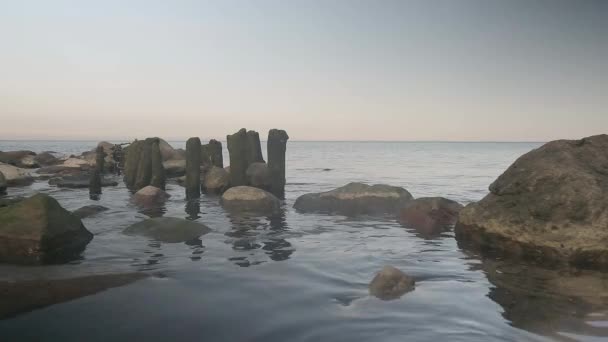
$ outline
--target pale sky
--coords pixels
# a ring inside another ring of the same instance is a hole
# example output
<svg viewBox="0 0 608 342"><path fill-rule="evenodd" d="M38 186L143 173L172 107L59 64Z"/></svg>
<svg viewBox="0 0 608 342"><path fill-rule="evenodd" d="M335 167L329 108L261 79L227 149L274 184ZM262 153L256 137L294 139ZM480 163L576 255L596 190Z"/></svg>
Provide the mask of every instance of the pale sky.
<svg viewBox="0 0 608 342"><path fill-rule="evenodd" d="M292 140L348 140L541 141L608 133L608 1L456 0L385 1L381 0L171 1L0 0L0 139L127 139L157 135L167 139L222 138L242 127L259 131L264 138L270 128L286 129Z"/></svg>

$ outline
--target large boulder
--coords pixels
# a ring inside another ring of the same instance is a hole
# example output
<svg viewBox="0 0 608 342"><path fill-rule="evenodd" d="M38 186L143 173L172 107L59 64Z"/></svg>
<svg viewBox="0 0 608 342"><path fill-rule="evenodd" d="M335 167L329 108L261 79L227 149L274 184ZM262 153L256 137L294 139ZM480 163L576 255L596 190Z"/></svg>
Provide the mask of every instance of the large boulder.
<svg viewBox="0 0 608 342"><path fill-rule="evenodd" d="M44 152L37 154L34 158L34 160L38 165L42 167L54 165L60 163L60 160L51 153L49 152Z"/></svg>
<svg viewBox="0 0 608 342"><path fill-rule="evenodd" d="M133 201L137 204L143 206L148 206L158 204L163 202L171 196L163 190L159 188L152 186L147 186L137 191L133 196Z"/></svg>
<svg viewBox="0 0 608 342"><path fill-rule="evenodd" d="M178 160L183 159L181 160L185 159L185 152L182 150L178 149L174 149L169 143L164 140L159 138L159 147L163 161L173 160L177 159Z"/></svg>
<svg viewBox="0 0 608 342"><path fill-rule="evenodd" d="M463 207L462 205L454 201L441 197L428 197L424 198L418 198L407 202L404 207L400 209L398 217L401 224L409 228L413 228L420 233L426 236L439 234L451 227L455 224L458 218L458 214Z"/></svg>
<svg viewBox="0 0 608 342"><path fill-rule="evenodd" d="M207 172L204 176L203 188L206 193L217 194L221 194L229 188L230 183L230 176L228 172L223 168L215 166L212 166Z"/></svg>
<svg viewBox="0 0 608 342"><path fill-rule="evenodd" d="M58 177L51 178L48 182L50 186L51 185L56 186L62 188L88 188L90 184L90 174L86 173L81 174L69 175ZM117 186L118 182L114 180L102 177L101 176L100 182L102 187Z"/></svg>
<svg viewBox="0 0 608 342"><path fill-rule="evenodd" d="M499 254L522 257L550 263L564 263L581 267L608 268L608 135L599 135L577 140L564 140L552 141L520 157L490 186L490 193L480 201L466 206L460 213L455 235L461 246Z"/></svg>
<svg viewBox="0 0 608 342"><path fill-rule="evenodd" d="M271 175L266 163L260 162L255 162L250 164L246 171L247 180L249 185L255 187L266 190L269 190L271 183Z"/></svg>
<svg viewBox="0 0 608 342"><path fill-rule="evenodd" d="M31 264L60 261L64 261L79 254L91 240L94 236L84 227L81 220L60 206L56 200L46 194L38 194L15 204L0 208L0 262Z"/></svg>
<svg viewBox="0 0 608 342"><path fill-rule="evenodd" d="M168 160L162 163L167 177L180 177L185 175L186 163L185 159L171 159L173 160Z"/></svg>
<svg viewBox="0 0 608 342"><path fill-rule="evenodd" d="M160 217L158 218L153 218L142 221L127 227L124 231L125 234L130 235L139 235L144 236L163 242L172 243L192 241L211 231L208 227L200 223L184 219L169 217Z"/></svg>
<svg viewBox="0 0 608 342"><path fill-rule="evenodd" d="M3 173L1 171L0 173L0 195L5 194L6 192L7 185L7 181Z"/></svg>
<svg viewBox="0 0 608 342"><path fill-rule="evenodd" d="M224 192L221 199L221 203L224 208L230 211L237 212L249 212L270 214L278 212L280 209L281 203L279 199L270 193L261 189L247 186L236 186L238 187L233 187Z"/></svg>
<svg viewBox="0 0 608 342"><path fill-rule="evenodd" d="M102 141L97 144L97 147L89 151L87 151L81 154L80 159L86 161L89 166L96 166L97 162L97 150L100 146L102 148L105 155L103 161L104 159L104 165L103 169L107 171L108 170L113 170L115 166L115 162L113 156L113 152L114 144L110 143L106 141Z"/></svg>
<svg viewBox="0 0 608 342"><path fill-rule="evenodd" d="M376 274L369 286L369 293L379 299L386 300L398 299L404 294L415 289L415 283L414 279L395 267L391 266L385 266L381 271Z"/></svg>
<svg viewBox="0 0 608 342"><path fill-rule="evenodd" d="M0 163L0 172L5 176L7 186L15 186L28 185L33 183L34 179L31 175L28 170L16 167L8 164Z"/></svg>
<svg viewBox="0 0 608 342"><path fill-rule="evenodd" d="M379 184L373 185L369 185L361 183L350 183L342 187L327 192L306 194L299 197L294 204L294 208L301 212L310 212L333 213L351 216L365 214L393 214L408 201L413 199L412 195L406 190L400 187Z"/></svg>
<svg viewBox="0 0 608 342"><path fill-rule="evenodd" d="M0 162L16 166L22 168L35 168L39 166L35 160L36 153L29 151L10 151L6 152L0 152Z"/></svg>

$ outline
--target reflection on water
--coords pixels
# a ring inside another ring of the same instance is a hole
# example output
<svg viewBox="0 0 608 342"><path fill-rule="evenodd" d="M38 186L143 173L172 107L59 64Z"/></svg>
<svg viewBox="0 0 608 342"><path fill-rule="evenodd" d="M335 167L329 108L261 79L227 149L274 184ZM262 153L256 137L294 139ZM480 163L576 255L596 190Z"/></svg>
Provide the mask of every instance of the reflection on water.
<svg viewBox="0 0 608 342"><path fill-rule="evenodd" d="M193 221L198 219L201 218L201 209L200 198L192 198L194 199L189 199L186 201L185 210L186 214L188 215L186 219L193 220Z"/></svg>

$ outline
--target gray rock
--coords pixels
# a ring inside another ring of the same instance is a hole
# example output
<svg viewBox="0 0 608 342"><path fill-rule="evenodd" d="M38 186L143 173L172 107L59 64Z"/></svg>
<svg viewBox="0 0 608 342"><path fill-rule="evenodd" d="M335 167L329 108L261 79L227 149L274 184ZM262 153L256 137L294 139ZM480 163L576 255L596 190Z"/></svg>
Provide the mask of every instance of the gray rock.
<svg viewBox="0 0 608 342"><path fill-rule="evenodd" d="M0 195L2 195L6 193L7 185L7 181L3 173L1 171L0 173Z"/></svg>
<svg viewBox="0 0 608 342"><path fill-rule="evenodd" d="M526 258L542 262L563 264L581 267L608 269L608 170L608 135L599 135L577 140L564 140L552 141L518 158L490 187L490 193L479 202L467 205L461 212L455 229L457 240L462 247L475 249L487 253Z"/></svg>
<svg viewBox="0 0 608 342"><path fill-rule="evenodd" d="M256 213L271 214L279 212L281 204L280 200L270 193L261 189L247 186L236 186L238 187L233 187L224 192L221 199L221 203L224 208L230 211L239 212L249 212Z"/></svg>
<svg viewBox="0 0 608 342"><path fill-rule="evenodd" d="M148 206L153 205L164 202L164 201L171 196L163 190L159 188L152 186L146 186L138 191L134 194L133 199L135 203L141 206Z"/></svg>
<svg viewBox="0 0 608 342"><path fill-rule="evenodd" d="M193 240L211 231L208 227L200 223L179 218L165 217L148 219L130 226L124 230L124 233L128 235L137 235L149 237L162 242L171 243L185 242Z"/></svg>
<svg viewBox="0 0 608 342"><path fill-rule="evenodd" d="M373 279L369 286L369 293L378 298L384 300L391 300L400 298L402 295L415 289L415 283L414 279L393 266L385 266Z"/></svg>
<svg viewBox="0 0 608 342"><path fill-rule="evenodd" d="M37 154L34 158L35 162L41 166L42 167L54 165L60 163L60 160L53 155L52 153L48 152L43 152L39 154Z"/></svg>
<svg viewBox="0 0 608 342"><path fill-rule="evenodd" d="M48 183L51 185L63 188L86 188L90 187L91 177L91 173L83 173L81 174L64 176L60 177L56 177L49 179ZM101 187L116 186L118 185L118 182L114 180L106 178L100 176L99 179Z"/></svg>
<svg viewBox="0 0 608 342"><path fill-rule="evenodd" d="M0 162L8 164L22 168L34 168L39 167L35 160L36 153L30 151L11 151L7 152L0 152Z"/></svg>
<svg viewBox="0 0 608 342"><path fill-rule="evenodd" d="M78 218L60 206L56 200L46 194L38 194L9 206L0 208L0 255L0 261L4 262L24 264L34 264L58 261L64 261L79 254L91 240L93 236L84 226Z"/></svg>
<svg viewBox="0 0 608 342"><path fill-rule="evenodd" d="M362 183L350 183L342 187L327 192L319 193L306 194L299 197L294 204L294 208L301 212L335 213L350 216L366 214L372 215L387 214L395 214L399 208L404 206L406 202L413 199L412 195L406 190L400 187L379 184L370 186Z"/></svg>
<svg viewBox="0 0 608 342"><path fill-rule="evenodd" d="M431 236L436 235L452 227L456 222L458 218L458 214L463 207L462 205L454 201L441 197L428 197L424 198L418 198L407 202L399 212L399 220L402 225L414 229L425 236Z"/></svg>
<svg viewBox="0 0 608 342"><path fill-rule="evenodd" d="M209 169L205 175L204 180L203 187L206 193L216 194L220 194L227 190L230 185L230 177L228 172L224 169L219 167L214 166Z"/></svg>
<svg viewBox="0 0 608 342"><path fill-rule="evenodd" d="M92 216L105 211L109 210L109 208L103 206L97 205L88 205L80 208L72 212L72 214L81 219Z"/></svg>
<svg viewBox="0 0 608 342"><path fill-rule="evenodd" d="M0 172L5 176L7 186L20 186L29 185L34 182L34 179L31 175L28 170L16 167L8 164L0 163Z"/></svg>
<svg viewBox="0 0 608 342"><path fill-rule="evenodd" d="M175 160L170 160L163 162L163 166L165 170L167 177L178 177L185 176L186 163L186 159L173 159Z"/></svg>
<svg viewBox="0 0 608 342"><path fill-rule="evenodd" d="M256 162L249 165L246 172L248 183L251 186L266 190L268 191L271 185L271 176L270 171L265 163L260 162Z"/></svg>

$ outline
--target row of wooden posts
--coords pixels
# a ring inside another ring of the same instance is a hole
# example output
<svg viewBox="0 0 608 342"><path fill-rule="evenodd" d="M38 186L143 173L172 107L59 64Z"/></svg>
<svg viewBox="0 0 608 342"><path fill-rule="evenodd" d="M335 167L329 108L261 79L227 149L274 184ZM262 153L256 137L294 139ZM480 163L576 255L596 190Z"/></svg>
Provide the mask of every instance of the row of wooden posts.
<svg viewBox="0 0 608 342"><path fill-rule="evenodd" d="M124 180L127 187L133 190L138 190L149 185L165 190L166 178L160 146L160 138L148 138L144 140L137 140L129 145L124 162ZM244 128L233 134L227 136L227 147L229 152L230 164L229 178L231 187L245 185L249 185L246 173L248 167L253 163L264 162L259 135L256 131L248 131ZM201 166L216 167L223 168L222 143L216 140L212 140L207 144L203 145L198 137L192 137L186 141L186 153L185 184L187 198L195 198L201 195ZM286 180L285 173L285 164L286 144L289 137L284 130L273 129L269 131L267 143L268 170L270 175L269 191L279 198L284 198L284 192ZM101 194L101 178L104 168L105 154L103 147L99 146L96 151L96 166L91 174L90 187L91 196Z"/></svg>

